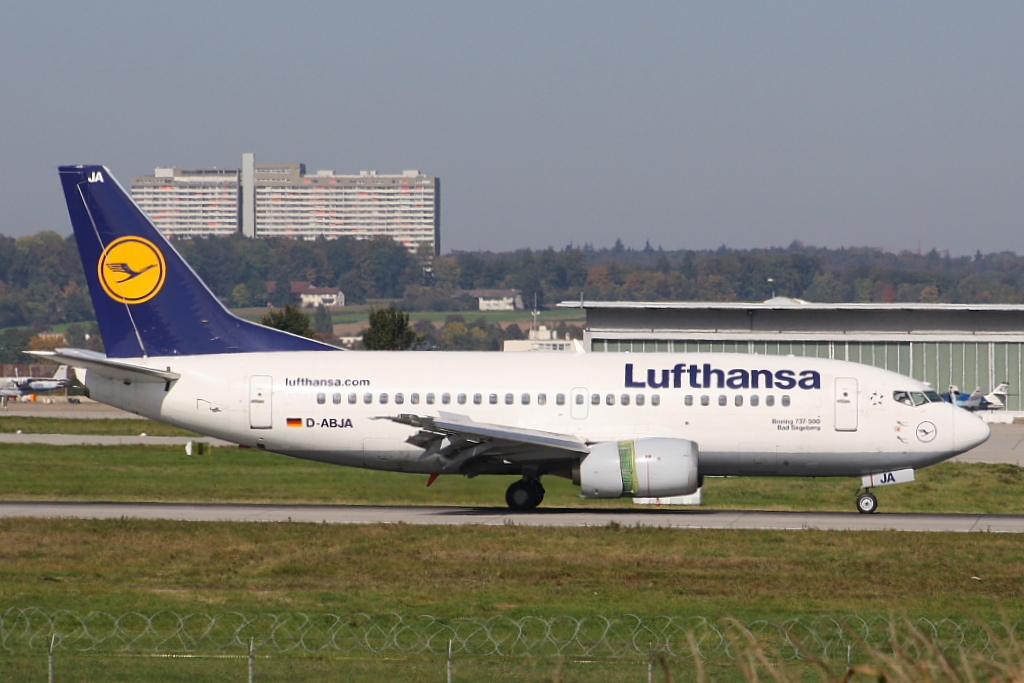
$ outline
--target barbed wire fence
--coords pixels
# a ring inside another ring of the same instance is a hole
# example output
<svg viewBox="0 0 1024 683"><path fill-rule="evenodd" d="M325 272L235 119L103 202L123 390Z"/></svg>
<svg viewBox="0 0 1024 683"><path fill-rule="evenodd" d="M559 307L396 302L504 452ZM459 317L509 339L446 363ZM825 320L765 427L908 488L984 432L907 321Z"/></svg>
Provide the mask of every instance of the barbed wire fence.
<svg viewBox="0 0 1024 683"><path fill-rule="evenodd" d="M1024 622L964 622L944 619L844 616L799 617L778 622L678 616L554 616L442 618L428 615L379 614L225 613L130 612L121 614L11 607L0 615L0 650L7 652L48 652L76 654L246 655L250 648L263 655L309 655L330 656L419 655L477 657L520 657L586 659L644 659L656 653L672 658L734 661L752 641L782 661L814 657L829 661L846 661L857 652L898 647L909 653L922 646L920 635L939 650L991 654L1023 639Z"/></svg>

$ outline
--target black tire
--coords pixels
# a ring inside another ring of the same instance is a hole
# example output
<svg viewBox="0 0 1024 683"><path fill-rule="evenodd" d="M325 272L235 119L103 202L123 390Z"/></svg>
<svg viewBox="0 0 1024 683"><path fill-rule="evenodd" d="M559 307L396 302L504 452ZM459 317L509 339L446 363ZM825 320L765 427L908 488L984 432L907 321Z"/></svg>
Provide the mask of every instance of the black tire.
<svg viewBox="0 0 1024 683"><path fill-rule="evenodd" d="M540 503L543 498L544 493L543 489L536 480L532 480L522 479L509 486L506 492L506 502L509 508L514 511L529 511L535 509Z"/></svg>
<svg viewBox="0 0 1024 683"><path fill-rule="evenodd" d="M859 512L863 514L872 514L877 510L878 502L875 496L870 493L864 493L857 497L857 507Z"/></svg>
<svg viewBox="0 0 1024 683"><path fill-rule="evenodd" d="M533 506L534 508L540 505L544 498L546 492L540 481L535 479L536 480L528 480L534 500Z"/></svg>

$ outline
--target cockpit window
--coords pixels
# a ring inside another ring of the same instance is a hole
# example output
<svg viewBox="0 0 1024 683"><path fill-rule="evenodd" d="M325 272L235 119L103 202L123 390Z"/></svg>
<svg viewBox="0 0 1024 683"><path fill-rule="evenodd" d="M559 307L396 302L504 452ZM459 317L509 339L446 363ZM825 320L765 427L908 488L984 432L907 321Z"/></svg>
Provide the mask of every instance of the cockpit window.
<svg viewBox="0 0 1024 683"><path fill-rule="evenodd" d="M900 390L898 390L893 392L893 397L894 401L908 405L913 405L912 401L910 397L909 392Z"/></svg>
<svg viewBox="0 0 1024 683"><path fill-rule="evenodd" d="M923 392L911 392L911 397L915 406L919 406L928 403L928 399Z"/></svg>
<svg viewBox="0 0 1024 683"><path fill-rule="evenodd" d="M932 390L924 392L926 396L930 402L935 402L939 403L943 402L942 397L936 392Z"/></svg>

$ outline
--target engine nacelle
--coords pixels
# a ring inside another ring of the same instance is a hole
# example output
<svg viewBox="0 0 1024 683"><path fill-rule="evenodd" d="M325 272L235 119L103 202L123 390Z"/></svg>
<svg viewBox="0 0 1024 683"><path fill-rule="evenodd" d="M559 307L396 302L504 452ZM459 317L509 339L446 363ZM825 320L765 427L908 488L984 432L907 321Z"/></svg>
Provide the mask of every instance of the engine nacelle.
<svg viewBox="0 0 1024 683"><path fill-rule="evenodd" d="M698 463L699 449L695 442L681 439L651 437L632 440L596 444L582 460L579 469L579 481L582 496L586 498L613 498L624 497L661 498L693 494L699 487Z"/></svg>

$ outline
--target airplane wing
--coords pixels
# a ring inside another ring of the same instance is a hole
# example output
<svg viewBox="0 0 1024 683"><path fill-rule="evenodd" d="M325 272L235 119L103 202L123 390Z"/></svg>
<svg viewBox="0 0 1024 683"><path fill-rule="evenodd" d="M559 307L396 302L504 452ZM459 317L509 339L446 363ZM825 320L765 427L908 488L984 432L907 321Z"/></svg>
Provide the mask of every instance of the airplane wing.
<svg viewBox="0 0 1024 683"><path fill-rule="evenodd" d="M437 455L445 462L444 471L471 474L483 461L496 458L508 462L544 461L553 462L568 460L589 453L590 449L583 440L575 436L505 425L476 422L464 416L442 412L439 417L414 414L401 414L393 416L381 416L374 419L383 419L418 428L418 432L407 439L407 443L426 449L419 459Z"/></svg>
<svg viewBox="0 0 1024 683"><path fill-rule="evenodd" d="M72 367L86 369L94 372L98 375L118 380L143 383L164 383L176 380L181 376L177 373L140 366L117 360L108 358L103 353L80 349L65 348L50 352L46 351L28 352L34 355L52 358Z"/></svg>

